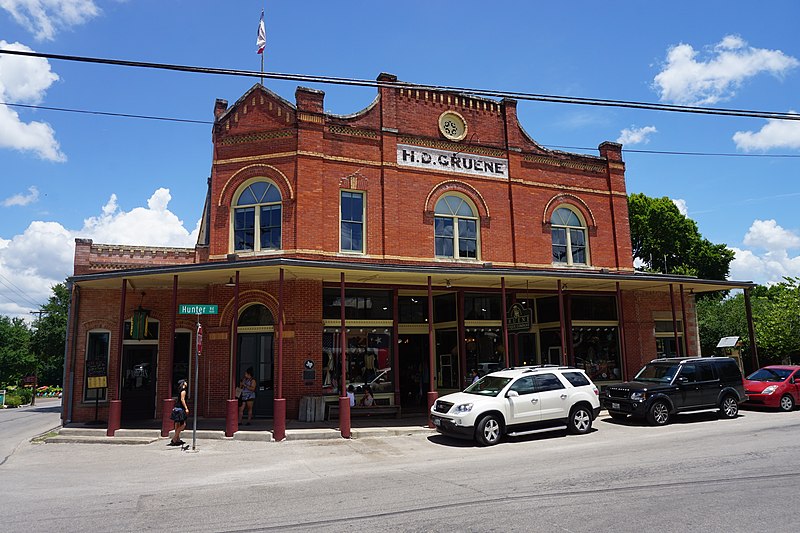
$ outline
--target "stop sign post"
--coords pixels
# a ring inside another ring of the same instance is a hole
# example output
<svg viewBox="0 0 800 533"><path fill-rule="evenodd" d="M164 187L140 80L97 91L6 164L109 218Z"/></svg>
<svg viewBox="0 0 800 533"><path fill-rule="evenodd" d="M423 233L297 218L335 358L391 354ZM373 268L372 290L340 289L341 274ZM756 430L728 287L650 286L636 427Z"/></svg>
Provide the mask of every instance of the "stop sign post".
<svg viewBox="0 0 800 533"><path fill-rule="evenodd" d="M200 320L200 315L213 315L218 313L218 306L210 304L179 304L179 314L196 314L196 350L194 380L193 391L193 427L192 450L196 451L197 413L198 384L199 364L199 359L202 353L202 344L203 336L202 327Z"/></svg>

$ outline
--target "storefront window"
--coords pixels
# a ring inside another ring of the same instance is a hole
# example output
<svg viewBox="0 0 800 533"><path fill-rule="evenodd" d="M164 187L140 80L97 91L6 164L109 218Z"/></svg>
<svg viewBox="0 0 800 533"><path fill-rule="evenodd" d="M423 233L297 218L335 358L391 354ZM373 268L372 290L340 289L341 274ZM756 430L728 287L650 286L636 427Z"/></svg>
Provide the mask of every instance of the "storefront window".
<svg viewBox="0 0 800 533"><path fill-rule="evenodd" d="M522 366L539 364L536 347L536 335L532 333L509 334L510 363L513 366Z"/></svg>
<svg viewBox="0 0 800 533"><path fill-rule="evenodd" d="M477 369L480 375L484 375L491 372L502 369L505 365L504 358L504 350L502 332L502 328L466 328L466 337L465 341L467 366L469 370Z"/></svg>
<svg viewBox="0 0 800 533"><path fill-rule="evenodd" d="M615 296L574 295L570 297L570 305L572 320L594 320L598 321L603 320L608 321L617 320L617 315L616 300Z"/></svg>
<svg viewBox="0 0 800 533"><path fill-rule="evenodd" d="M421 296L398 296L399 318L399 322L404 324L415 323L426 323L428 316L428 307L427 309L428 298Z"/></svg>
<svg viewBox="0 0 800 533"><path fill-rule="evenodd" d="M456 294L452 293L440 295L434 297L434 319L436 323L451 322L457 320L456 305Z"/></svg>
<svg viewBox="0 0 800 533"><path fill-rule="evenodd" d="M190 373L190 365L192 348L191 341L191 333L187 332L176 332L174 339L174 349L172 371L172 386L173 396L178 390L178 382L182 379L189 381Z"/></svg>
<svg viewBox="0 0 800 533"><path fill-rule="evenodd" d="M490 294L473 294L467 293L464 297L464 312L466 320L502 320L502 301L500 295Z"/></svg>
<svg viewBox="0 0 800 533"><path fill-rule="evenodd" d="M448 329L436 331L437 381L437 387L441 389L461 389L459 374L458 338L457 331Z"/></svg>
<svg viewBox="0 0 800 533"><path fill-rule="evenodd" d="M84 400L89 401L93 401L98 400L102 401L106 400L107 394L109 345L110 333L102 331L100 332L89 332L87 342L84 389ZM96 386L102 384L102 378L105 378L105 386L101 387Z"/></svg>
<svg viewBox="0 0 800 533"><path fill-rule="evenodd" d="M537 323L559 322L559 306L558 297L545 297L536 299L536 306L537 312L536 319Z"/></svg>
<svg viewBox="0 0 800 533"><path fill-rule="evenodd" d="M347 289L345 299L345 313L347 319L362 320L389 320L393 319L392 302L392 293L388 291L375 290ZM324 288L323 293L323 318L330 319L339 319L341 315L341 309L340 288Z"/></svg>
<svg viewBox="0 0 800 533"><path fill-rule="evenodd" d="M540 336L540 364L561 364L561 342L560 329L546 329L541 331Z"/></svg>
<svg viewBox="0 0 800 533"><path fill-rule="evenodd" d="M621 379L621 369L618 345L618 327L572 327L572 334L575 366L585 370L588 376L594 381L608 381Z"/></svg>
<svg viewBox="0 0 800 533"><path fill-rule="evenodd" d="M394 392L393 372L391 367L392 361L392 328L350 328L346 335L347 342L346 355L346 386L352 384L358 394L367 384L371 387L374 394ZM323 333L323 351L322 364L323 392L330 394L339 393L339 382L341 375L341 330L336 328L324 328Z"/></svg>

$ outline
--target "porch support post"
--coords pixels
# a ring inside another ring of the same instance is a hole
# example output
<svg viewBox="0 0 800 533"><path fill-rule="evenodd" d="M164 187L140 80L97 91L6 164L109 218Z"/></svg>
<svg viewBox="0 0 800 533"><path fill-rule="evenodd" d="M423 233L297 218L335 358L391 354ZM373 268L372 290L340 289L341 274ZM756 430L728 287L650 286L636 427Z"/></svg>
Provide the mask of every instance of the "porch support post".
<svg viewBox="0 0 800 533"><path fill-rule="evenodd" d="M618 316L618 329L620 353L621 359L620 363L621 367L621 379L626 382L627 379L627 360L626 339L624 325L624 307L622 301L622 295L620 283L616 281L616 296Z"/></svg>
<svg viewBox="0 0 800 533"><path fill-rule="evenodd" d="M238 329L239 301L239 271L237 270L235 274L233 305L233 314L231 338L229 345L230 354L229 355L230 380L229 389L229 398L226 402L226 429L225 433L226 437L232 437L238 430L239 409L238 404L238 400L234 397L236 385L237 373Z"/></svg>
<svg viewBox="0 0 800 533"><path fill-rule="evenodd" d="M557 280L557 287L559 310L560 333L561 353L560 364L566 365L566 334L564 306L564 298L561 279Z"/></svg>
<svg viewBox="0 0 800 533"><path fill-rule="evenodd" d="M107 432L107 436L114 436L116 430L120 428L121 416L121 401L120 397L121 389L121 384L122 358L126 301L127 279L123 277L121 288L118 335L117 344L117 362L115 375L116 387L115 398L109 400L109 411Z"/></svg>
<svg viewBox="0 0 800 533"><path fill-rule="evenodd" d="M171 413L176 401L173 397L172 385L174 378L173 372L174 362L174 346L176 326L177 302L178 275L173 275L172 304L170 314L170 337L168 343L167 396L162 402L162 418L161 437L167 437L174 424L171 418Z"/></svg>
<svg viewBox="0 0 800 533"><path fill-rule="evenodd" d="M346 382L346 353L347 347L346 324L345 291L345 275L343 271L340 274L340 307L341 329L340 371L339 392L339 413L340 431L343 438L351 438L351 424L349 399L347 395L345 386Z"/></svg>
<svg viewBox="0 0 800 533"><path fill-rule="evenodd" d="M399 334L398 330L399 320L399 292L397 286L392 290L393 306L393 313L392 350L392 360L391 365L393 369L394 390L395 404L401 405L401 399L399 373L400 372L399 351Z"/></svg>
<svg viewBox="0 0 800 533"><path fill-rule="evenodd" d="M277 363L276 367L277 373L276 396L273 401L274 404L273 409L273 438L277 441L281 441L285 439L286 422L286 401L283 395L283 340L284 308L284 269L280 267L279 272L278 301L278 327L277 332L278 350Z"/></svg>
<svg viewBox="0 0 800 533"><path fill-rule="evenodd" d="M505 278L501 276L501 289L502 311L502 319L504 351L504 368L509 368L509 344L508 335L507 312L507 303L505 282Z"/></svg>
<svg viewBox="0 0 800 533"><path fill-rule="evenodd" d="M434 322L432 286L432 278L428 275L427 280L428 304L428 321L429 343L429 367L428 371L429 383L429 389L427 395L427 412L428 424L431 429L435 427L430 417L430 412L432 407L436 401L438 394L435 390L434 384L435 374L435 337L433 323Z"/></svg>
<svg viewBox="0 0 800 533"><path fill-rule="evenodd" d="M681 346L679 340L675 303L673 284L670 283L669 286L671 308L673 327L673 331L676 350L676 355L681 358L682 354Z"/></svg>
<svg viewBox="0 0 800 533"><path fill-rule="evenodd" d="M466 350L466 344L465 340L466 336L466 329L464 324L465 316L464 305L465 307L465 294L463 289L458 289L457 294L457 312L458 328L457 326L458 335L459 365L461 369L461 373L465 378L461 388L465 388L470 382L470 378L469 374L471 369L467 369Z"/></svg>
<svg viewBox="0 0 800 533"><path fill-rule="evenodd" d="M687 357L691 355L689 348L690 345L689 340L688 328L687 315L684 291L683 284L679 284L680 297L682 318L682 322L684 345L684 353Z"/></svg>
<svg viewBox="0 0 800 533"><path fill-rule="evenodd" d="M751 288L746 288L744 291L744 295L746 315L751 354L751 363L752 367L749 371L754 371L760 368L753 320L750 293Z"/></svg>

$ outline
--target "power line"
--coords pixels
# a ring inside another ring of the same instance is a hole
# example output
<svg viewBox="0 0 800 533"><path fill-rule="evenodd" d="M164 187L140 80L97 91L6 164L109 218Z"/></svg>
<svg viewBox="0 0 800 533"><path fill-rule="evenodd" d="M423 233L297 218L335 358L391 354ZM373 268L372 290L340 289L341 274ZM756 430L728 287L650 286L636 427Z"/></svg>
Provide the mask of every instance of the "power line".
<svg viewBox="0 0 800 533"><path fill-rule="evenodd" d="M263 78L301 82L357 86L456 92L469 95L581 105L603 106L698 114L736 116L767 119L800 121L800 114L791 113L664 104L636 101L590 98L495 90L488 90L453 86L417 84L406 82L382 80L370 80L342 77L265 72L231 69L227 69L147 62L57 54L51 54L18 50L0 50L0 54L6 54L78 62L155 69L194 73Z"/></svg>
<svg viewBox="0 0 800 533"><path fill-rule="evenodd" d="M0 275L0 284L1 284L9 289L14 293L20 296L34 307L39 307L40 304L36 303L27 296L20 288L13 284L13 282L1 274ZM26 307L16 301L12 300L6 296L7 300L8 299L19 306Z"/></svg>
<svg viewBox="0 0 800 533"><path fill-rule="evenodd" d="M9 102L0 102L0 105L32 109L53 111L111 117L143 119L148 120L207 125L213 125L214 121L209 121L150 115L143 115L78 109L24 104ZM751 154L729 153L676 151L640 150L636 149L622 148L624 153L637 153L659 155L710 156L757 158L800 158L800 154ZM589 151L596 151L595 147L582 147L558 145L553 145L538 143L543 147L551 149L559 149Z"/></svg>

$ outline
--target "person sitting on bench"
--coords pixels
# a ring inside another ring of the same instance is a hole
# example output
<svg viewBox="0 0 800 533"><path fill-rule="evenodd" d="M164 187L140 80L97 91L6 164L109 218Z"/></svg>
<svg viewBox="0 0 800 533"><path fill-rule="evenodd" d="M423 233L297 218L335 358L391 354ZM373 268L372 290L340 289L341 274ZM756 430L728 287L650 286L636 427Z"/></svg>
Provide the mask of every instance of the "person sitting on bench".
<svg viewBox="0 0 800 533"><path fill-rule="evenodd" d="M371 387L367 384L364 389L364 396L360 399L359 405L365 407L371 407L375 405L375 401Z"/></svg>

